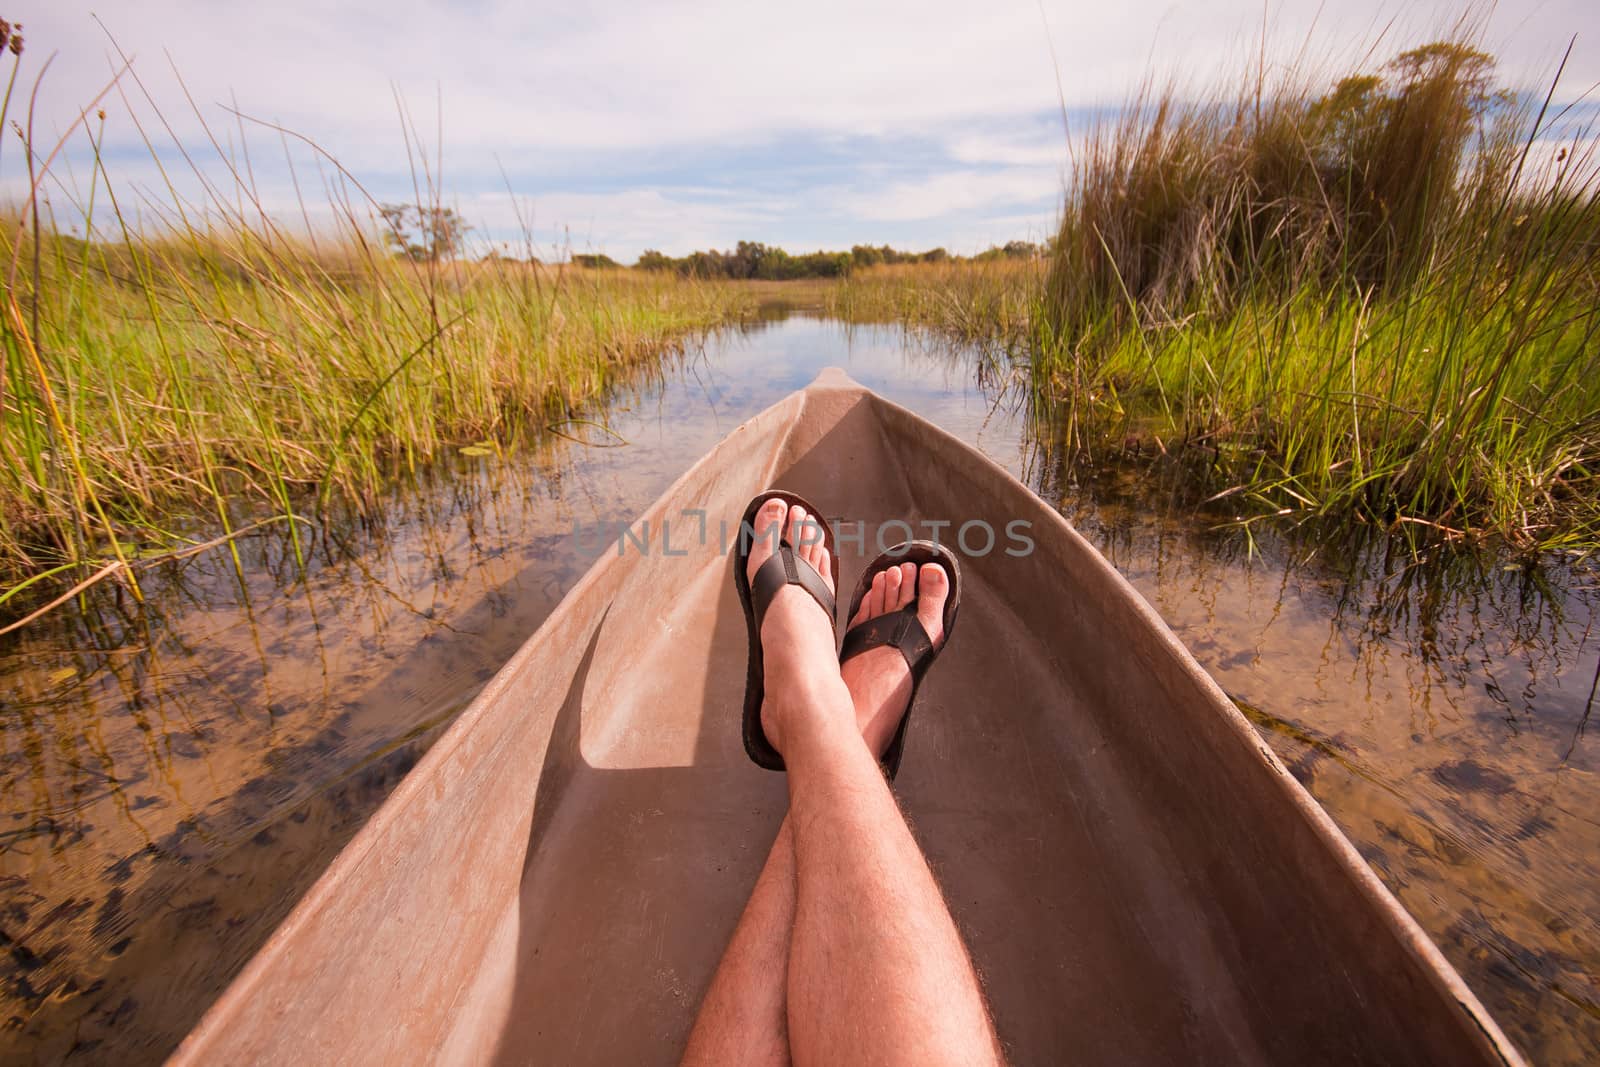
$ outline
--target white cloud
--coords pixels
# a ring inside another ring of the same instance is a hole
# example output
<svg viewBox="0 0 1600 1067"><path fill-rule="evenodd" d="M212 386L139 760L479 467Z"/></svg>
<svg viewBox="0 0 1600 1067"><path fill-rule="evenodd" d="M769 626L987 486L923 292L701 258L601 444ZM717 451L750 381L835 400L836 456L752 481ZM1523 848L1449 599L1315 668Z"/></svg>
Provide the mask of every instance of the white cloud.
<svg viewBox="0 0 1600 1067"><path fill-rule="evenodd" d="M1050 168L1012 168L994 172L962 171L936 174L920 180L894 183L882 189L849 194L846 204L848 213L868 221L900 221L938 219L962 212L970 212L1054 199L1062 194L1063 187L1059 172Z"/></svg>
<svg viewBox="0 0 1600 1067"><path fill-rule="evenodd" d="M947 142L947 150L951 159L964 164L997 164L1026 166L1061 165L1067 160L1065 134L1057 122L1043 129L1036 129L1026 134L999 135L977 134L958 135Z"/></svg>

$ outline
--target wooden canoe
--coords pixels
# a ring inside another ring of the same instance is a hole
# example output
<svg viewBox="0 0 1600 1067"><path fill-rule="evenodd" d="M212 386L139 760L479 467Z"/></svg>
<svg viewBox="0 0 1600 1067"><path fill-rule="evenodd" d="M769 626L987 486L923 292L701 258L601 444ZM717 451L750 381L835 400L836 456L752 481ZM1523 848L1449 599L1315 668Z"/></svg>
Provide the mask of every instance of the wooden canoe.
<svg viewBox="0 0 1600 1067"><path fill-rule="evenodd" d="M673 1063L785 808L784 779L749 762L739 739L745 633L719 526L768 485L798 490L843 523L940 520L986 520L1000 535L992 552L970 535L962 627L922 694L896 787L985 979L1000 1033L1015 1062L1521 1063L1521 1059L1442 955L1147 604L1058 513L976 451L832 370L730 434L633 524L647 550L630 540L603 556L414 769L183 1042L176 1063ZM874 549L870 533L861 549L844 543L841 581L847 590ZM1025 520L1034 551L1007 555L1006 525Z"/></svg>

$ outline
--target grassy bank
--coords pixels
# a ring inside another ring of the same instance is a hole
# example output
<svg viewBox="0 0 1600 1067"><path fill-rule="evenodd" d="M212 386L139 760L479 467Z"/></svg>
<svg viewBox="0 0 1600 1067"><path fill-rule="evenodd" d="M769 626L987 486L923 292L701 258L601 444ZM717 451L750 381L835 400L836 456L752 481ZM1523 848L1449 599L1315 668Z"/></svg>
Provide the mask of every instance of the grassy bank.
<svg viewBox="0 0 1600 1067"><path fill-rule="evenodd" d="M564 419L641 360L654 359L683 334L709 327L741 308L748 299L730 287L662 276L549 268L507 260L425 263L401 259L353 234L316 245L254 229L208 229L95 245L48 232L41 243L38 284L19 282L3 326L5 415L0 430L0 572L13 580L61 565L116 560L122 544L167 543L165 517L177 504L199 505L228 531L238 505L270 501L285 513L312 508L335 493L360 497L387 471L467 442L500 441L531 425ZM31 235L15 248L15 227L5 227L0 256L32 263Z"/></svg>
<svg viewBox="0 0 1600 1067"><path fill-rule="evenodd" d="M1563 143L1535 136L1562 120L1558 109L1496 89L1491 59L1459 40L1426 46L1330 84L1295 79L1230 97L1188 101L1171 92L1146 94L1088 133L1077 153L1038 322L1035 380L1086 439L1138 425L1165 448L1200 450L1211 489L1240 497L1241 513L1328 516L1342 521L1427 524L1447 535L1494 532L1522 545L1595 544L1600 538L1600 217L1592 129L1567 129Z"/></svg>

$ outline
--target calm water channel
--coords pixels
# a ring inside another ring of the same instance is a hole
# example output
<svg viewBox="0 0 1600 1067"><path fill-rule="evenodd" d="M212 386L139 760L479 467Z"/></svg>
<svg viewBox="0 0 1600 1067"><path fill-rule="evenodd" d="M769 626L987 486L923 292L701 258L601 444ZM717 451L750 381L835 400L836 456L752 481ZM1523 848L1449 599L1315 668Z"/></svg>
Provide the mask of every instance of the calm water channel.
<svg viewBox="0 0 1600 1067"><path fill-rule="evenodd" d="M301 532L306 578L282 529L245 540L243 581L220 550L172 566L151 579L143 608L109 591L0 642L0 1059L18 1062L152 1062L170 1050L448 722L584 573L596 548L572 538L575 523L616 530L731 428L832 364L975 444L1062 509L1156 607L1437 941L1521 1047L1540 1063L1581 1063L1600 1057L1600 730L1586 733L1600 671L1600 575L1555 559L1537 568L1458 557L1421 566L1382 546L1334 551L1231 530L1171 504L1159 481L1130 459L1089 471L1067 467L1049 429L1033 423L994 363L888 329L778 315L714 337L596 413L609 432L585 425L503 456L464 455L393 488L380 520Z"/></svg>

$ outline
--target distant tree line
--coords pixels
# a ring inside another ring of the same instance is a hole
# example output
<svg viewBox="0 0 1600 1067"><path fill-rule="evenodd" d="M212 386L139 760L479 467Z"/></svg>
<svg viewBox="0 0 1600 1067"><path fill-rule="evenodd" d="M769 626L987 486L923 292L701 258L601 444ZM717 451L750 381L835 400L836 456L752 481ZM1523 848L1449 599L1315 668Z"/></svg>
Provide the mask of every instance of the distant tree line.
<svg viewBox="0 0 1600 1067"><path fill-rule="evenodd" d="M993 247L969 257L953 255L940 246L923 252L902 251L889 246L856 245L848 252L819 251L795 256L779 247L741 240L732 251L696 251L682 257L671 257L657 250L645 250L632 268L705 278L782 280L840 277L855 269L881 265L1025 259L1040 259L1049 253L1046 245L1018 240ZM455 251L460 244L455 229L445 225L443 238L427 243L393 241L400 253L427 259L431 248ZM625 265L604 253L570 253L569 263L587 269L626 269ZM489 252L485 259L540 263L536 257L522 259L497 250Z"/></svg>
<svg viewBox="0 0 1600 1067"><path fill-rule="evenodd" d="M850 253L820 251L795 256L781 248L751 241L740 241L733 250L725 252L717 250L697 251L680 258L670 257L656 250L646 250L635 265L639 269L657 271L674 271L683 275L708 278L787 280L810 277L836 277L848 272L851 266Z"/></svg>
<svg viewBox="0 0 1600 1067"><path fill-rule="evenodd" d="M935 263L959 259L940 247L921 252L901 251L888 246L856 245L848 252L819 251L796 256L778 247L750 241L740 241L732 251L697 251L682 257L672 257L656 250L645 250L635 265L636 269L675 272L682 275L709 278L784 280L815 277L840 277L854 269L884 264ZM980 260L1007 258L1032 258L1045 254L1041 246L1023 241L1015 241L989 249L973 258ZM615 266L605 256L573 256L573 261L583 266ZM606 260L600 264L587 261Z"/></svg>
<svg viewBox="0 0 1600 1067"><path fill-rule="evenodd" d="M638 270L675 272L681 275L705 278L784 280L839 277L857 268L908 263L937 263L961 259L940 246L923 252L902 251L887 245L854 245L849 252L818 251L795 256L780 247L740 240L732 251L696 251L678 259L652 249L643 252L634 266ZM454 257L464 250L466 235L473 229L458 212L450 208L394 203L380 204L383 243L397 256L425 263ZM969 257L974 261L1039 258L1048 253L1046 246L1016 239ZM572 265L588 269L622 269L624 265L604 253L571 253ZM493 249L484 258L495 260L514 260L518 258ZM526 261L539 262L534 256Z"/></svg>

